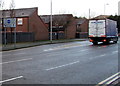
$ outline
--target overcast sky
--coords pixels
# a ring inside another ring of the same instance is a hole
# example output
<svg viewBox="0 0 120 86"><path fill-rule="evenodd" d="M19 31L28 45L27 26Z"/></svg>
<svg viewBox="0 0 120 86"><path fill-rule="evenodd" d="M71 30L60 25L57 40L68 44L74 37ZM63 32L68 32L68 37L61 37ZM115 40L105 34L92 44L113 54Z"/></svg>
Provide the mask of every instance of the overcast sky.
<svg viewBox="0 0 120 86"><path fill-rule="evenodd" d="M107 16L108 15L113 15L118 14L118 1L120 1L120 0L52 0L53 5L53 14L62 14L64 13L69 14L73 14L74 16L78 16L78 17L80 16L85 17L83 16L88 17L89 15L89 8L91 11L91 17L96 16L103 14L104 14L104 4L106 8L105 12ZM15 4L15 8L23 8L38 7L39 15L45 15L50 14L50 2L51 0L14 0ZM11 0L4 0L5 2L5 8L9 8ZM107 5L108 4L110 5Z"/></svg>

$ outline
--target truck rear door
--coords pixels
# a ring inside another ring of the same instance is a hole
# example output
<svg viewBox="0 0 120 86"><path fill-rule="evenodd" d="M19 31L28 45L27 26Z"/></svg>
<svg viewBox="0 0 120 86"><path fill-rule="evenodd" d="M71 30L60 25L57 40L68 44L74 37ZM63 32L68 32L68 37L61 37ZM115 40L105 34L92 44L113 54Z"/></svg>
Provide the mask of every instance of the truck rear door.
<svg viewBox="0 0 120 86"><path fill-rule="evenodd" d="M105 37L105 20L97 20L97 36L100 37Z"/></svg>
<svg viewBox="0 0 120 86"><path fill-rule="evenodd" d="M89 23L89 37L105 37L105 20L90 20Z"/></svg>

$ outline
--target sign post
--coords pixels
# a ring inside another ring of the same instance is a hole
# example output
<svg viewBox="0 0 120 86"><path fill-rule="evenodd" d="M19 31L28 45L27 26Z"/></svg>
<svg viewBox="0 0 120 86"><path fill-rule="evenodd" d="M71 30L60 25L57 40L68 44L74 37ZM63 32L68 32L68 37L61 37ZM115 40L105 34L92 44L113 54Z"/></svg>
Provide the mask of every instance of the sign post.
<svg viewBox="0 0 120 86"><path fill-rule="evenodd" d="M16 18L4 18L3 22L3 26L5 29L4 36L5 42L5 46L6 44L6 28L15 28L14 31L14 47L16 47Z"/></svg>
<svg viewBox="0 0 120 86"><path fill-rule="evenodd" d="M6 27L4 30L4 43L6 47Z"/></svg>

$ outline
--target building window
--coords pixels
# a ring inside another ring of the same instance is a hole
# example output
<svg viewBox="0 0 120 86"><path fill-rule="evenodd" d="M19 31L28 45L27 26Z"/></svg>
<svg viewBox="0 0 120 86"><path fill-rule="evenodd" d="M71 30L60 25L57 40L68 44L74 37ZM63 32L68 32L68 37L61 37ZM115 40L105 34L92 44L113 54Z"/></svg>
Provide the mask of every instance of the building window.
<svg viewBox="0 0 120 86"><path fill-rule="evenodd" d="M19 25L23 25L23 19L22 18L18 18L17 21L18 26Z"/></svg>

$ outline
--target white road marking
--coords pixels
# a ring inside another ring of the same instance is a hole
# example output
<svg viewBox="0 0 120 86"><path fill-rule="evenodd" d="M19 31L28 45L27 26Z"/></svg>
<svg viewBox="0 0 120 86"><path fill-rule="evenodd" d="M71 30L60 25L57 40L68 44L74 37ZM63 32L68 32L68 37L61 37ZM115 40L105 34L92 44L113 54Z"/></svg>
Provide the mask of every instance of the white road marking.
<svg viewBox="0 0 120 86"><path fill-rule="evenodd" d="M116 77L118 77L118 75L120 74L120 72L117 73L111 76L110 77L100 82L100 83L98 83L98 85L95 86L98 86L105 83L106 82L107 83L113 82L113 80L116 80ZM110 82L108 81L111 80ZM113 77L114 79L112 79ZM112 80L111 79L112 79Z"/></svg>
<svg viewBox="0 0 120 86"><path fill-rule="evenodd" d="M34 58L27 58L29 59L24 59L12 61L4 62L0 63L1 64L7 64L16 62L25 61L33 59Z"/></svg>
<svg viewBox="0 0 120 86"><path fill-rule="evenodd" d="M51 48L49 49L43 50L45 51L49 51L56 50Z"/></svg>
<svg viewBox="0 0 120 86"><path fill-rule="evenodd" d="M118 51L113 51L112 54L118 53Z"/></svg>
<svg viewBox="0 0 120 86"><path fill-rule="evenodd" d="M105 56L107 55L105 54L98 56L90 58L89 57L90 60L94 59Z"/></svg>
<svg viewBox="0 0 120 86"><path fill-rule="evenodd" d="M120 75L117 76L108 82L104 84L110 84L116 80L120 78Z"/></svg>
<svg viewBox="0 0 120 86"><path fill-rule="evenodd" d="M83 46L79 44L80 45L68 45L60 46L53 48L51 48L43 50L44 51L50 51L62 49L73 48Z"/></svg>
<svg viewBox="0 0 120 86"><path fill-rule="evenodd" d="M23 76L18 76L20 77L17 77L5 80L1 81L0 82L1 83L3 83L11 81L18 79L23 78Z"/></svg>
<svg viewBox="0 0 120 86"><path fill-rule="evenodd" d="M56 53L52 54L48 54L47 56L53 56L60 55L60 53ZM84 49L86 50L75 51L79 53L80 52L86 51L90 49Z"/></svg>
<svg viewBox="0 0 120 86"><path fill-rule="evenodd" d="M97 48L101 48L103 47L99 47Z"/></svg>
<svg viewBox="0 0 120 86"><path fill-rule="evenodd" d="M6 56L15 55L21 55L26 53L19 53L11 54L13 53L9 54L4 54L6 53L2 54L2 56Z"/></svg>
<svg viewBox="0 0 120 86"><path fill-rule="evenodd" d="M55 67L54 67L48 69L44 69L48 71L51 70L63 67L72 65L78 63L79 63L79 61L75 61L77 62L74 62L67 64Z"/></svg>
<svg viewBox="0 0 120 86"><path fill-rule="evenodd" d="M82 51L86 51L90 49L83 49L85 50L80 50Z"/></svg>
<svg viewBox="0 0 120 86"><path fill-rule="evenodd" d="M107 55L105 54L101 55L98 57L102 57Z"/></svg>

